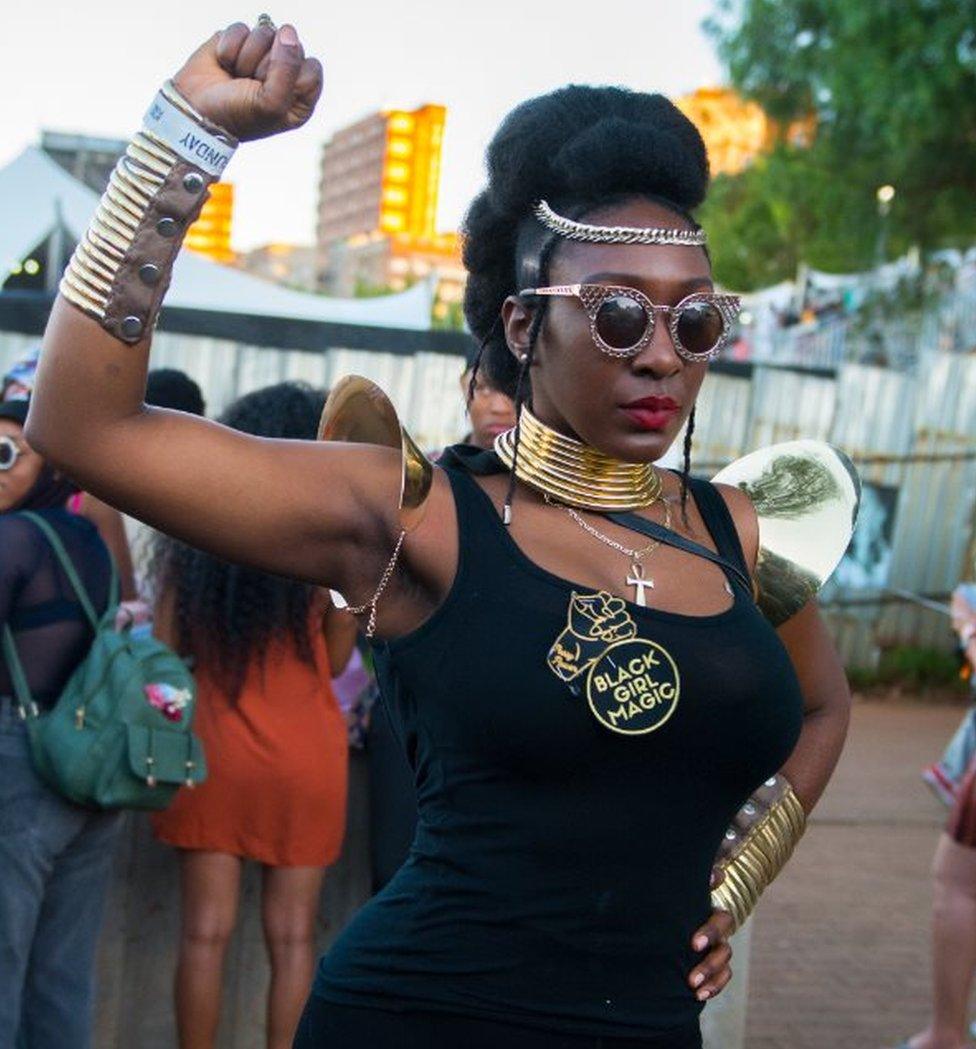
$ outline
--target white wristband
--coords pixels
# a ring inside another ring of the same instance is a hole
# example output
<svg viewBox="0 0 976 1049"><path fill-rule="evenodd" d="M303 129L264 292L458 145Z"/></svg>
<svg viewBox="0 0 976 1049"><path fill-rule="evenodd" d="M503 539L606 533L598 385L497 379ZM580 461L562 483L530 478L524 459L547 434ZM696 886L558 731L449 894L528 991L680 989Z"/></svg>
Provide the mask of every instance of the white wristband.
<svg viewBox="0 0 976 1049"><path fill-rule="evenodd" d="M180 157L215 178L219 178L236 150L236 146L204 128L159 92L144 117L143 128L160 139Z"/></svg>

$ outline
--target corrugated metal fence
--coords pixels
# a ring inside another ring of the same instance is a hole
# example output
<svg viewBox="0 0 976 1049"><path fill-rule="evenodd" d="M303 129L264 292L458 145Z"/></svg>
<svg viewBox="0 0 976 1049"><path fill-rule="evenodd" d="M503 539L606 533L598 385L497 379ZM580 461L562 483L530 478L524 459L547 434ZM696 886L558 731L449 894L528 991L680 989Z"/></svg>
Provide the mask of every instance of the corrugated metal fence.
<svg viewBox="0 0 976 1049"><path fill-rule="evenodd" d="M861 528L874 530L867 566L840 586L833 586L825 596L826 609L847 665L873 666L881 648L895 644L947 647L953 643L947 617L904 601L891 601L892 589L944 599L961 578L971 578L976 490L976 356L932 352L924 356L913 374L859 364L843 364L835 374L819 376L769 367L756 369L750 379L721 375L711 376L703 387L695 430L696 456L708 472L744 452L773 442L803 437L827 440L844 450L856 462L866 489Z"/></svg>

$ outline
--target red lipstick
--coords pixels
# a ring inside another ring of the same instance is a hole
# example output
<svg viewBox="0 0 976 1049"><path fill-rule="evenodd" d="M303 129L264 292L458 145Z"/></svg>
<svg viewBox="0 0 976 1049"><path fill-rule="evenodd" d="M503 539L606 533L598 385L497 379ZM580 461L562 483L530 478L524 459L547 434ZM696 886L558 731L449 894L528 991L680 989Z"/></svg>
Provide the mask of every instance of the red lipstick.
<svg viewBox="0 0 976 1049"><path fill-rule="evenodd" d="M662 396L649 396L634 401L622 406L624 411L639 428L648 431L659 431L665 429L680 409L680 405L670 397Z"/></svg>

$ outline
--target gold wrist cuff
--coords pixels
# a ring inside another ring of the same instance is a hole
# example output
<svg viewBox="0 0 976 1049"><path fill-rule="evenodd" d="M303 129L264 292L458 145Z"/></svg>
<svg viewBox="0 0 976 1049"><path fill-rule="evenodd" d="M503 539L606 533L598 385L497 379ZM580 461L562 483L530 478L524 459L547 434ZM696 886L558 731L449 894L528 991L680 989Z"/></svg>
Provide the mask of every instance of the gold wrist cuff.
<svg viewBox="0 0 976 1049"><path fill-rule="evenodd" d="M158 189L173 170L178 159L175 154L150 141L145 133L140 131L133 138L111 174L109 184L85 236L76 248L60 284L60 292L68 301L100 321L104 321L123 264L134 243L138 230L145 219Z"/></svg>
<svg viewBox="0 0 976 1049"><path fill-rule="evenodd" d="M725 877L711 893L712 908L730 913L736 929L740 928L752 912L762 893L785 866L805 830L806 816L800 801L784 777L778 776L770 780L745 805L728 831L716 865Z"/></svg>
<svg viewBox="0 0 976 1049"><path fill-rule="evenodd" d="M128 344L137 344L152 332L171 276L173 265L188 227L196 220L208 196L209 185L216 181L238 143L232 136L197 112L170 82L166 82L147 113L144 127L133 137L115 167L86 234L78 244L60 283L62 297L93 318L112 336ZM173 124L173 109L180 110Z"/></svg>

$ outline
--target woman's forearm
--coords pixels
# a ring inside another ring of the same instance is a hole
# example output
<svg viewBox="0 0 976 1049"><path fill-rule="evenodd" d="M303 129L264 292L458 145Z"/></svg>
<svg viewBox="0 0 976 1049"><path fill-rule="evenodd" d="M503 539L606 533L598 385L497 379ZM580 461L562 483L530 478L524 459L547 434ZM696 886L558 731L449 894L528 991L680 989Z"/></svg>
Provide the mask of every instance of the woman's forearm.
<svg viewBox="0 0 976 1049"><path fill-rule="evenodd" d="M807 812L811 811L821 796L837 764L845 742L850 718L851 696L845 673L832 639L815 601L811 601L795 616L779 627L778 632L791 657L804 700L804 719L799 741L782 771L793 787Z"/></svg>
<svg viewBox="0 0 976 1049"><path fill-rule="evenodd" d="M843 749L849 725L849 704L837 703L808 712L805 717L799 741L790 758L782 769L782 773L790 783L807 813L811 812L820 799L835 769Z"/></svg>

